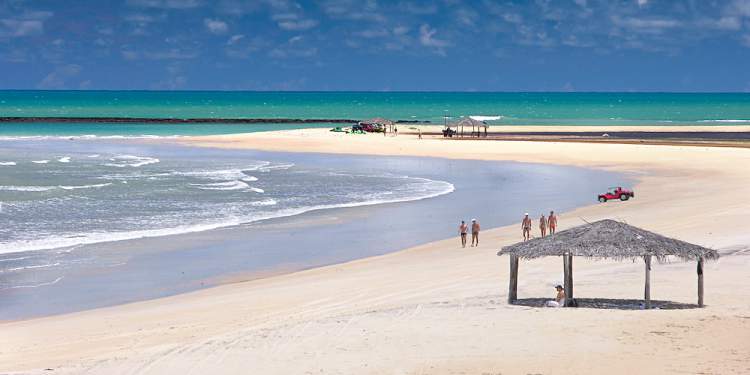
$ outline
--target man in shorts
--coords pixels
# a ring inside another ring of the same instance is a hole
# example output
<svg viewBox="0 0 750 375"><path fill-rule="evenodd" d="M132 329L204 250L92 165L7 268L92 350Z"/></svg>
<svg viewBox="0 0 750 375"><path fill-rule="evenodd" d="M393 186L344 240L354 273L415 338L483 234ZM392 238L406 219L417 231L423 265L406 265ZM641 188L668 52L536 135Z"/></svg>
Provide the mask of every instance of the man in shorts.
<svg viewBox="0 0 750 375"><path fill-rule="evenodd" d="M526 241L530 239L530 235L532 223L528 213L526 213L525 216L522 221L522 229L524 241Z"/></svg>
<svg viewBox="0 0 750 375"><path fill-rule="evenodd" d="M548 223L549 231L550 235L554 234L556 230L557 222L557 218L553 211L550 211L548 218Z"/></svg>
<svg viewBox="0 0 750 375"><path fill-rule="evenodd" d="M472 219L472 224L471 228L472 234L472 240L471 247L478 246L479 242L479 238L480 226L476 219Z"/></svg>

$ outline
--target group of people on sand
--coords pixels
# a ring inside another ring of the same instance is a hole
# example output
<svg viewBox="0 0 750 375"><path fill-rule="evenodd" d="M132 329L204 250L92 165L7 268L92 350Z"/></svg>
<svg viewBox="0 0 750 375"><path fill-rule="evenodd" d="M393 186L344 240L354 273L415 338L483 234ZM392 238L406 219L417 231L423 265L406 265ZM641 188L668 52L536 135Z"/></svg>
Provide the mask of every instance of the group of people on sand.
<svg viewBox="0 0 750 375"><path fill-rule="evenodd" d="M479 233L481 228L479 222L475 219L471 219L471 235L472 233L471 247L478 246L479 244ZM465 248L466 246L467 238L469 227L466 222L462 220L459 227L459 231L462 247Z"/></svg>
<svg viewBox="0 0 750 375"><path fill-rule="evenodd" d="M466 222L462 220L459 226L459 231L462 247L465 248L466 246L469 229L471 229L472 238L470 247L479 246L479 240L480 224L476 219L472 219L470 228ZM546 218L544 214L542 214L539 220L539 226L541 237L546 237L548 228L550 236L555 233L558 219L553 210L549 214ZM527 212L522 220L521 227L524 241L531 239L532 221Z"/></svg>
<svg viewBox="0 0 750 375"><path fill-rule="evenodd" d="M539 228L541 237L546 237L548 228L550 235L555 233L557 225L557 217L554 213L554 211L550 211L549 216L545 217L543 213L539 219ZM528 213L526 213L522 221L521 227L524 240L525 241L531 240L532 221L530 218Z"/></svg>
<svg viewBox="0 0 750 375"><path fill-rule="evenodd" d="M470 227L466 222L462 220L459 226L459 231L462 248L466 247L468 233L470 229L472 237L470 246L474 247L479 245L479 233L481 228L477 219L472 219ZM558 223L558 219L553 210L546 218L543 213L539 219L539 228L541 237L545 237L549 229L549 234L552 235L555 233ZM561 307L565 306L565 294L564 289L560 284L555 287L557 293L554 300L547 301L544 306L549 307ZM528 213L525 213L521 226L524 241L531 240L532 221Z"/></svg>

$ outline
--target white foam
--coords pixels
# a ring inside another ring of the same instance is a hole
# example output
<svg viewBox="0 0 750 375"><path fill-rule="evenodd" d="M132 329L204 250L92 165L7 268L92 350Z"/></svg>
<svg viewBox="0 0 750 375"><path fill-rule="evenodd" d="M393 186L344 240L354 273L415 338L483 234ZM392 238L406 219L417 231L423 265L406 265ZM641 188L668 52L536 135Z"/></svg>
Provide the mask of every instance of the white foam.
<svg viewBox="0 0 750 375"><path fill-rule="evenodd" d="M12 162L12 161L10 162L0 162L0 166L15 166L16 164L16 162Z"/></svg>
<svg viewBox="0 0 750 375"><path fill-rule="evenodd" d="M71 159L71 157L66 156L58 159L57 161L61 163L69 163Z"/></svg>
<svg viewBox="0 0 750 375"><path fill-rule="evenodd" d="M223 169L216 170L206 169L187 171L173 171L172 174L181 176L201 178L212 180L219 180L223 181L240 179L244 181L252 182L257 180L257 178L253 176L249 176L244 172L251 171L255 171L268 166L271 162L264 161L260 161L255 165L250 165L239 168Z"/></svg>
<svg viewBox="0 0 750 375"><path fill-rule="evenodd" d="M67 186L59 185L58 187L65 190L73 190L82 189L99 188L104 187L112 185L112 183L103 183L101 184L84 185L76 186Z"/></svg>
<svg viewBox="0 0 750 375"><path fill-rule="evenodd" d="M91 155L87 155L88 158L97 158L101 155L97 154L93 154Z"/></svg>
<svg viewBox="0 0 750 375"><path fill-rule="evenodd" d="M45 164L49 163L49 160L33 160L32 163L39 164Z"/></svg>
<svg viewBox="0 0 750 375"><path fill-rule="evenodd" d="M266 192L262 189L253 187L250 187L250 190L254 192L260 193L264 193Z"/></svg>
<svg viewBox="0 0 750 375"><path fill-rule="evenodd" d="M225 218L218 222L188 225L166 228L116 232L100 232L70 233L57 237L29 240L20 240L9 242L0 241L0 253L9 253L38 250L65 248L81 245L129 240L143 238L158 237L211 230L219 228L235 226L264 220L294 216L312 211L393 203L421 200L448 194L454 191L455 187L448 182L403 176L399 176L406 179L416 180L428 183L414 191L418 195L403 196L387 199L374 199L363 201L338 204L321 205L298 207L260 213L254 212L246 216ZM241 181L236 180L209 184L199 184L195 187L213 190L249 189L248 185ZM273 198L249 203L254 206L272 206L278 204Z"/></svg>
<svg viewBox="0 0 750 375"><path fill-rule="evenodd" d="M0 190L9 191L33 192L41 192L46 191L53 190L57 188L56 186L0 186Z"/></svg>
<svg viewBox="0 0 750 375"><path fill-rule="evenodd" d="M0 272L10 272L24 270L29 269L33 269L46 268L55 267L60 265L60 263L55 263L51 264L36 265L17 267L13 268L9 268Z"/></svg>
<svg viewBox="0 0 750 375"><path fill-rule="evenodd" d="M262 172L268 172L272 170L286 170L293 167L296 164L290 163L287 164L269 165L261 167L258 170Z"/></svg>
<svg viewBox="0 0 750 375"><path fill-rule="evenodd" d="M151 164L159 163L161 161L157 158L154 158L145 156L125 155L119 155L108 159L113 162L104 164L106 166L116 167L120 168L129 167L138 167Z"/></svg>
<svg viewBox="0 0 750 375"><path fill-rule="evenodd" d="M265 199L265 200L250 202L250 205L255 206L270 206L277 205L278 202L276 200L272 199Z"/></svg>
<svg viewBox="0 0 750 375"><path fill-rule="evenodd" d="M56 186L0 186L0 190L8 191L31 192L41 192L53 190L57 189L70 190L84 189L95 188L99 188L107 186L112 185L112 183L104 183L102 184L85 185L69 186L60 185Z"/></svg>
<svg viewBox="0 0 750 375"><path fill-rule="evenodd" d="M203 190L220 190L224 191L233 190L238 190L251 189L248 184L242 181L236 180L231 181L203 184L190 184L190 185Z"/></svg>
<svg viewBox="0 0 750 375"><path fill-rule="evenodd" d="M500 120L504 117L499 115L493 116L492 116L472 115L468 117L470 118L477 121L491 121Z"/></svg>
<svg viewBox="0 0 750 375"><path fill-rule="evenodd" d="M9 289L28 288L35 288L44 286L48 286L56 284L64 278L65 277L61 276L50 282L43 283L31 285L21 285L10 287L4 289Z"/></svg>
<svg viewBox="0 0 750 375"><path fill-rule="evenodd" d="M701 120L697 122L708 122L727 123L750 123L750 119L717 119L713 120Z"/></svg>

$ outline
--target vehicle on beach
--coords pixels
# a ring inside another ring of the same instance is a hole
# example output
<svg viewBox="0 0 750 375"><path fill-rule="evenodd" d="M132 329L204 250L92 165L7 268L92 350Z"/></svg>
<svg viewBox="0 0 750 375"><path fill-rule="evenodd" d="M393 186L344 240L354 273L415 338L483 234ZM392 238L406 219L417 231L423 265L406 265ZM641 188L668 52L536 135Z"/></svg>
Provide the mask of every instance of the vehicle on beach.
<svg viewBox="0 0 750 375"><path fill-rule="evenodd" d="M634 198L634 192L631 190L625 189L621 187L610 187L606 193L598 195L598 201L603 203L609 200L614 200L618 199L622 201L626 201L631 198Z"/></svg>

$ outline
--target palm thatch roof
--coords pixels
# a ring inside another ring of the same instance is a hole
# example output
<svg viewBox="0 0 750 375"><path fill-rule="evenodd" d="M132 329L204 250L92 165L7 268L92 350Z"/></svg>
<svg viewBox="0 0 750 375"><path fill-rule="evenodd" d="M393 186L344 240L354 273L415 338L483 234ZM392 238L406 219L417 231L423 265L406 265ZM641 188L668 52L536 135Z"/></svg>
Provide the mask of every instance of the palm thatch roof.
<svg viewBox="0 0 750 375"><path fill-rule="evenodd" d="M505 247L496 255L514 254L522 258L529 259L548 256L561 256L567 254L586 257L621 259L633 258L641 258L646 255L651 255L659 261L665 261L668 256L674 256L687 260L695 260L701 257L705 259L717 259L720 255L714 250L667 237L620 222L607 219L575 227L545 237L537 238Z"/></svg>
<svg viewBox="0 0 750 375"><path fill-rule="evenodd" d="M457 127L461 126L468 127L485 127L487 126L484 122L475 120L469 117L464 117L458 121L451 124L450 126Z"/></svg>
<svg viewBox="0 0 750 375"><path fill-rule="evenodd" d="M386 126L394 125L396 123L394 121L380 117L375 117L377 118L368 119L370 120L361 121L361 123L368 124L377 124L381 125Z"/></svg>

